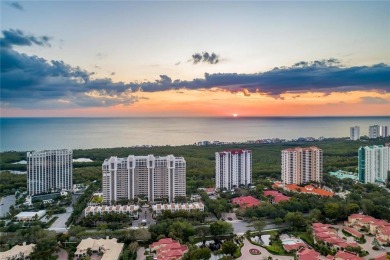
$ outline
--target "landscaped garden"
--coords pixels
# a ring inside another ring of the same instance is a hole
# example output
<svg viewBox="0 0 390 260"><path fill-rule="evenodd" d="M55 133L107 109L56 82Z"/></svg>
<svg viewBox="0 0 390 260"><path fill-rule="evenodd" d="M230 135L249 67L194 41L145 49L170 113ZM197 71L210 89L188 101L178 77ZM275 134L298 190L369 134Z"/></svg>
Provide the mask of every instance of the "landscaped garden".
<svg viewBox="0 0 390 260"><path fill-rule="evenodd" d="M257 249L252 248L252 249L249 250L250 254L255 255L259 255L262 253Z"/></svg>

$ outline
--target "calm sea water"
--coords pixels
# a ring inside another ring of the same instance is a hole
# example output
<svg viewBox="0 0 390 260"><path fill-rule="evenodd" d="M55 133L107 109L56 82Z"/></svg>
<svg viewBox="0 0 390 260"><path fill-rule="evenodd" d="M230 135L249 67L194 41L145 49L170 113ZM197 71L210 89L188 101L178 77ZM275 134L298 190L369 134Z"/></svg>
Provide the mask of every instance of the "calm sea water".
<svg viewBox="0 0 390 260"><path fill-rule="evenodd" d="M390 125L390 117L335 117L297 118L0 118L1 141L0 146L1 151L20 151L67 148L71 149L125 147L139 145L184 145L206 140L211 141L219 141L236 142L269 138L278 138L291 139L301 137L349 137L349 127L356 125L360 126L361 135L368 135L368 126L376 124L383 125Z"/></svg>

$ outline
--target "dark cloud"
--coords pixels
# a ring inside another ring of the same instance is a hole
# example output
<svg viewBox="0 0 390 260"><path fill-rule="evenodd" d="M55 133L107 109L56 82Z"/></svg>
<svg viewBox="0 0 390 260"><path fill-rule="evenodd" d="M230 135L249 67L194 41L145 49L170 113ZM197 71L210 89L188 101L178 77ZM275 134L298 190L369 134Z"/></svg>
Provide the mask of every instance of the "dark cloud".
<svg viewBox="0 0 390 260"><path fill-rule="evenodd" d="M213 53L203 52L202 54L198 53L196 53L192 55L192 59L188 60L191 62L193 62L193 64L197 64L200 62L205 62L211 64L217 64L219 61L219 57L217 54Z"/></svg>
<svg viewBox="0 0 390 260"><path fill-rule="evenodd" d="M6 2L6 4L13 8L18 9L16 10L24 11L24 9L22 5L18 2Z"/></svg>
<svg viewBox="0 0 390 260"><path fill-rule="evenodd" d="M180 60L179 62L178 62L173 65L177 66L181 64Z"/></svg>
<svg viewBox="0 0 390 260"><path fill-rule="evenodd" d="M43 46L50 46L49 41L50 41L50 37L46 36L42 36L38 37L29 35L25 35L21 30L15 30L9 29L11 30L3 30L2 32L4 36L0 39L0 47L5 48L12 48L12 46L30 46L34 44L36 45Z"/></svg>
<svg viewBox="0 0 390 260"><path fill-rule="evenodd" d="M203 78L197 78L189 81L175 80L167 75L161 75L156 81L132 82L128 83L118 82L113 82L110 78L98 79L91 78L92 73L77 67L71 66L62 61L53 60L49 61L36 56L31 56L15 51L12 47L18 45L24 45L28 46L34 44L41 46L49 45L49 38L29 36L18 30L3 31L3 36L0 40L1 44L0 53L1 65L0 72L1 86L0 91L2 106L17 107L61 107L84 106L110 106L118 104L131 104L140 100L134 93L139 91L152 92L172 90L179 91L186 89L194 89L223 90L229 92L239 92L247 96L255 93L259 93L279 98L282 93L296 93L297 97L301 93L310 91L322 93L326 95L332 92L339 92L359 90L377 91L387 93L390 89L390 66L385 64L366 66L343 67L339 61L335 59L321 60L309 62L301 61L289 67L279 67L265 72L249 74L225 73L205 74ZM366 97L361 100L365 102L378 103L383 102L378 98Z"/></svg>

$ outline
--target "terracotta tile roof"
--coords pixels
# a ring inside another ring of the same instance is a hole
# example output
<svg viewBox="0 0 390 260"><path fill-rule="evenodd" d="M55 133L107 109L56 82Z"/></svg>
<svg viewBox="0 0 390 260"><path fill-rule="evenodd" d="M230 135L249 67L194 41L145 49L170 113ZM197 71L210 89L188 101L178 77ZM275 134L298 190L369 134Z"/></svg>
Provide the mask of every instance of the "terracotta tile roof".
<svg viewBox="0 0 390 260"><path fill-rule="evenodd" d="M307 248L307 245L305 243L299 242L301 243L289 244L283 244L283 248L288 252L289 252L300 249L301 248Z"/></svg>
<svg viewBox="0 0 390 260"><path fill-rule="evenodd" d="M287 184L283 187L286 189L291 191L303 193L308 193L323 196L333 196L334 194L335 193L321 189L315 188L311 185L307 185L303 187L301 187L295 184Z"/></svg>
<svg viewBox="0 0 390 260"><path fill-rule="evenodd" d="M321 254L316 251L311 249L305 248L306 249L302 249L297 252L298 258L300 260L312 260L319 259L320 255Z"/></svg>
<svg viewBox="0 0 390 260"><path fill-rule="evenodd" d="M276 196L274 199L275 203L278 203L282 201L286 201L290 200L290 197L283 195L278 195L280 196Z"/></svg>
<svg viewBox="0 0 390 260"><path fill-rule="evenodd" d="M348 252L342 251L338 251L335 256L335 259L338 260L364 260L364 258L359 257L356 255Z"/></svg>
<svg viewBox="0 0 390 260"><path fill-rule="evenodd" d="M240 205L241 208L245 208L249 207L258 206L260 203L260 201L255 198L251 196L244 196L246 197L242 197L234 198L231 200L233 204L237 204Z"/></svg>
<svg viewBox="0 0 390 260"><path fill-rule="evenodd" d="M354 236L358 238L361 238L363 236L360 232L353 228L349 227L344 227L344 230Z"/></svg>

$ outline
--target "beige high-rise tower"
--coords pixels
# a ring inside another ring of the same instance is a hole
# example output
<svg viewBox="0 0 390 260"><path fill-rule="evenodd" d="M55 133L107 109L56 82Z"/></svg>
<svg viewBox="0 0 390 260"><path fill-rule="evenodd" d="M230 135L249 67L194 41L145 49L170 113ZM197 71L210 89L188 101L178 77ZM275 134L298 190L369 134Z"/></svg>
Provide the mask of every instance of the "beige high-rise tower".
<svg viewBox="0 0 390 260"><path fill-rule="evenodd" d="M304 148L299 147L282 150L281 155L282 164L281 168L282 176L281 176L283 184L302 184L307 183L312 181L317 182L321 182L323 175L323 154L322 150L318 148L313 146L314 147Z"/></svg>
<svg viewBox="0 0 390 260"><path fill-rule="evenodd" d="M131 200L138 197L142 197L152 202L158 200L167 199L170 203L174 201L176 197L182 197L186 195L186 163L183 157L176 157L172 155L161 157L155 157L154 155L142 156L137 156L131 155L126 158L112 157L104 161L102 166L103 178L103 195L105 203L111 203L123 199L127 199Z"/></svg>

